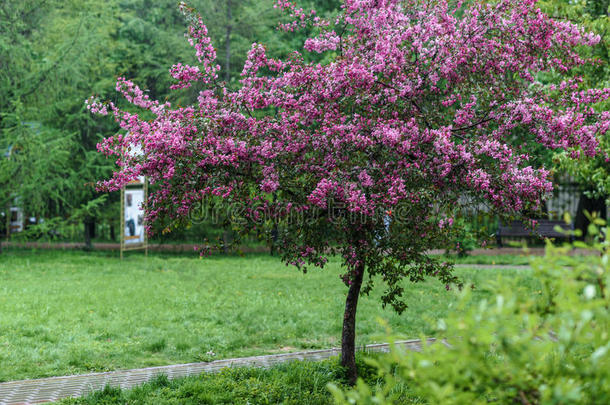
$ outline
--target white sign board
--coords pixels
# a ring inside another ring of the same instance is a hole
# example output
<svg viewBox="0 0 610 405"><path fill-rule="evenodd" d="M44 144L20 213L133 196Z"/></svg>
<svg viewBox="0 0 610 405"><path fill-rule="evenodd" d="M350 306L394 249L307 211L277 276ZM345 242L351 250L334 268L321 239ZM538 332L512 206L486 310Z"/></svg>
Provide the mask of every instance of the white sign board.
<svg viewBox="0 0 610 405"><path fill-rule="evenodd" d="M125 245L145 244L144 214L143 203L144 203L145 193L144 189L126 189L124 192L124 227L123 231L124 235L124 241Z"/></svg>
<svg viewBox="0 0 610 405"><path fill-rule="evenodd" d="M24 228L23 217L23 211L18 207L10 207L10 233L22 232Z"/></svg>

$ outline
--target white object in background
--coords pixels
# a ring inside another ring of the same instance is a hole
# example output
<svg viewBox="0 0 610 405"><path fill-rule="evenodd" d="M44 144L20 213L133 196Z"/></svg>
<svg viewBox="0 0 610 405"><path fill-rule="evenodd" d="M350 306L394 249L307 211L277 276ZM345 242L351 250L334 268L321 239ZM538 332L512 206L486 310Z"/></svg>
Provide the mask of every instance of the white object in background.
<svg viewBox="0 0 610 405"><path fill-rule="evenodd" d="M24 228L23 219L23 212L21 208L17 207L10 207L10 232L13 233L22 232Z"/></svg>
<svg viewBox="0 0 610 405"><path fill-rule="evenodd" d="M144 211L143 207L145 192L144 194L144 189L126 189L124 193L124 230L123 228L125 244L127 245L136 244L141 244L145 242L144 232Z"/></svg>

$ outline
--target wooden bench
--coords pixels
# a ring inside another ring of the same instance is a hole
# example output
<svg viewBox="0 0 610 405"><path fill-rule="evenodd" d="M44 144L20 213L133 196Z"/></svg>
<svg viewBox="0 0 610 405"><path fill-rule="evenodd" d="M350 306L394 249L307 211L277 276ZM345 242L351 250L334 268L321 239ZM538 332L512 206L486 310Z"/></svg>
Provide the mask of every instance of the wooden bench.
<svg viewBox="0 0 610 405"><path fill-rule="evenodd" d="M574 238L573 232L574 228L573 224L566 224L565 221L559 220L548 220L542 219L537 221L537 225L535 229L527 228L522 222L517 220L507 224L500 223L496 236L497 246L502 248L502 237L516 237L533 238L537 237L542 238L568 238L570 242L573 242ZM561 228L563 232L559 232L554 228L558 226Z"/></svg>

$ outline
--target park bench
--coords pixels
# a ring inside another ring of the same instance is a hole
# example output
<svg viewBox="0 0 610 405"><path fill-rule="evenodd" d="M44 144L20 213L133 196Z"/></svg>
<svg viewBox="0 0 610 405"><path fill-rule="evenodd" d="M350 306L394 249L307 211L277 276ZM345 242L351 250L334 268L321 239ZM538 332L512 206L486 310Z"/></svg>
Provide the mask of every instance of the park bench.
<svg viewBox="0 0 610 405"><path fill-rule="evenodd" d="M573 232L574 228L573 224L566 224L565 221L559 220L550 220L542 219L537 221L537 226L533 229L527 227L521 221L515 220L508 224L504 224L500 223L496 236L497 246L502 248L502 237L541 238L567 238L572 242L574 238ZM555 229L557 226L562 230L559 232Z"/></svg>

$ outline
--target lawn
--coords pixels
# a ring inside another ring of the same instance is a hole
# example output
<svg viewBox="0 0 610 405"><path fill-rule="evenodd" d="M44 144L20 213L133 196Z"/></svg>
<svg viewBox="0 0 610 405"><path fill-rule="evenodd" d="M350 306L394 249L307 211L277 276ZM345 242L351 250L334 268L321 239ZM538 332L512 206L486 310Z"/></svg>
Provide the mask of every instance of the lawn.
<svg viewBox="0 0 610 405"><path fill-rule="evenodd" d="M338 345L346 287L340 281L340 261L331 261L327 268L303 274L268 255L217 256L201 260L194 255L155 255L145 258L140 254L130 254L122 262L112 253L88 253L73 251L41 251L9 250L0 255L0 381L218 359ZM370 297L363 297L358 308L358 345L383 340L378 318L386 319L395 331L409 338L431 332L430 323L445 315L456 298L456 293L432 280L407 288L408 310L400 316L389 309L382 309L378 299L383 288L376 288ZM488 270L460 268L455 271L467 284L475 284L477 296L487 295L485 285L504 277L521 277L525 289L536 289L530 270Z"/></svg>
<svg viewBox="0 0 610 405"><path fill-rule="evenodd" d="M60 401L61 405L75 405L148 404L152 405L223 404L248 404L321 405L334 403L326 384L332 383L346 389L347 384L343 377L344 373L338 363L338 358L318 362L298 361L278 365L269 369L251 368L228 368L213 374L205 373L198 376L169 380L164 376L157 377L150 382L130 390L124 390L109 387L82 398L73 398ZM364 363L363 356L358 356L360 375L368 384L375 386L378 381L376 370ZM398 403L420 403L408 390L407 386L401 385L395 392Z"/></svg>
<svg viewBox="0 0 610 405"><path fill-rule="evenodd" d="M535 256L523 254L497 254L493 255L469 255L462 257L455 255L444 255L438 256L458 264L494 265L513 265L517 266L528 265Z"/></svg>

